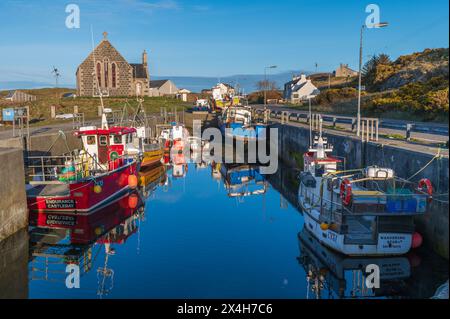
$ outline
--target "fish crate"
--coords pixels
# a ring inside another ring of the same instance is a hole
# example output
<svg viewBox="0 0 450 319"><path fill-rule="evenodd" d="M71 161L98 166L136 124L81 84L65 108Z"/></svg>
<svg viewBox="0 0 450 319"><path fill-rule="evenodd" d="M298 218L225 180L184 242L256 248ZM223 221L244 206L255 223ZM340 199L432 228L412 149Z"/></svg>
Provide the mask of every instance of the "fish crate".
<svg viewBox="0 0 450 319"><path fill-rule="evenodd" d="M412 213L421 212L425 210L426 206L426 200L425 196L418 194L414 194L411 190L407 189L397 189L394 194L388 195L386 205L386 211L390 213Z"/></svg>

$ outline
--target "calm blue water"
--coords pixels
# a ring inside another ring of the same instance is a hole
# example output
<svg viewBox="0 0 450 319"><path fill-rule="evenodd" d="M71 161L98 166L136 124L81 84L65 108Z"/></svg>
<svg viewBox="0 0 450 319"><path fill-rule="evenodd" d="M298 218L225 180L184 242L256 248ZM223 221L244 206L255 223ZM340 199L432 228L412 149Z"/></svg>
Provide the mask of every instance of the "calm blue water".
<svg viewBox="0 0 450 319"><path fill-rule="evenodd" d="M43 239L32 240L30 251L33 260L29 264L29 298L308 298L315 298L318 290L311 287L317 284L322 298L337 297L337 292L350 296L358 271L349 270L339 274L339 266L353 264L347 259L326 250L320 251L304 232L303 237L309 244L302 244L298 236L303 227L303 216L266 181L266 193L242 197L229 197L222 176L213 173L211 166L201 169L189 164L186 176L182 178L173 178L173 170L167 171L167 175L145 201L145 210L121 222L107 234L99 237L83 251L73 251L69 237L49 235L51 244L42 246ZM377 293L378 297L393 296L414 296L416 291L432 291L436 285L442 284L440 277L431 283L428 269L434 265L430 258L416 255L395 260L393 280ZM80 289L67 289L65 283L65 267L69 261L68 254L76 255L82 265ZM245 190L264 190L264 183ZM418 257L422 266L412 267L410 263L417 264ZM307 283L307 272L311 276Z"/></svg>

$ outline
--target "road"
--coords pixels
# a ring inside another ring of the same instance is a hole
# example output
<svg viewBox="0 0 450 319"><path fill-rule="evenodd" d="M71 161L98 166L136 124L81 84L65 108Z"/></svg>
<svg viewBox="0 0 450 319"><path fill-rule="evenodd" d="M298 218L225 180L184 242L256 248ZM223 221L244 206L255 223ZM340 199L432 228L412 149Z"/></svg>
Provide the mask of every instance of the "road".
<svg viewBox="0 0 450 319"><path fill-rule="evenodd" d="M413 139L431 143L446 143L449 139L449 128L448 124L417 122L389 119L379 119L379 134L386 136L396 136L400 135L406 137L406 130L407 124L412 124L411 133L411 138ZM320 113L324 122L324 125L328 125L332 123L334 116L336 119L336 124L341 128L347 130L351 130L352 117L340 115ZM272 111L287 111L293 114L299 114L304 117L308 116L308 111L294 110L285 106L271 105L266 106ZM264 109L264 105L253 105L251 106L257 109Z"/></svg>

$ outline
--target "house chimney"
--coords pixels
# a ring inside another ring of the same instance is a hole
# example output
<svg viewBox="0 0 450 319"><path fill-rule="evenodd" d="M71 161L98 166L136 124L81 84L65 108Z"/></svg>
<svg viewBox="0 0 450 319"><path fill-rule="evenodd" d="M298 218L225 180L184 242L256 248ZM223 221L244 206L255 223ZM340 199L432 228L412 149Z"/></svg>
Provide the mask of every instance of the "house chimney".
<svg viewBox="0 0 450 319"><path fill-rule="evenodd" d="M148 63L148 58L146 50L144 50L142 56L142 62L144 66L145 67L146 67Z"/></svg>
<svg viewBox="0 0 450 319"><path fill-rule="evenodd" d="M306 82L307 81L306 76L305 74L301 74L300 81L300 83Z"/></svg>

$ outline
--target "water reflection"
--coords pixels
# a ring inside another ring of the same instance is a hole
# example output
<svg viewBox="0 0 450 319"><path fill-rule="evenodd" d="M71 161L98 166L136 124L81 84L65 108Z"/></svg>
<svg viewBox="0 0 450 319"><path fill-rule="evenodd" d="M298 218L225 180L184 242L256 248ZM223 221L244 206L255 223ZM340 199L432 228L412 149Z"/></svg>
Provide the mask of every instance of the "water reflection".
<svg viewBox="0 0 450 319"><path fill-rule="evenodd" d="M303 230L298 234L300 254L298 260L305 272L307 285L306 290L306 298L313 298L317 299L326 298L374 298L405 295L405 280L411 276L411 266L407 257L384 257L371 258L349 257L338 253L324 246L304 227ZM372 264L378 265L380 270L380 288L376 288L368 289L365 283L366 275L366 266Z"/></svg>
<svg viewBox="0 0 450 319"><path fill-rule="evenodd" d="M115 255L115 245L122 245L126 243L127 239L138 231L138 226L144 217L144 204L138 192L132 192L114 201L110 204L87 215L83 214L70 215L71 224L67 222L61 214L57 216L51 213L45 213L41 212L36 226L30 230L30 279L34 281L44 280L42 281L65 283L66 277L66 266L70 264L79 266L81 278L92 271L97 271L97 294L100 298L109 294L114 284L114 271L108 264L110 258ZM100 256L100 251L104 251L104 258L102 262L96 259ZM97 261L102 265L95 270L94 267Z"/></svg>
<svg viewBox="0 0 450 319"><path fill-rule="evenodd" d="M213 177L217 176L217 172L220 172L229 197L243 197L255 195L260 195L266 193L268 185L268 183L265 178L260 172L260 167L255 165L241 164L211 163L212 167Z"/></svg>
<svg viewBox="0 0 450 319"><path fill-rule="evenodd" d="M350 258L328 250L303 229L303 217L296 207L296 171L281 166L277 174L266 176L261 174L258 165L237 165L210 163L187 163L186 158L144 169L139 176L141 190L123 197L102 210L88 216L77 216L72 225L49 216L42 217L40 227L31 230L29 276L30 297L36 298L287 298L381 298L404 297L428 298L448 277L448 263L436 260L433 256L420 259L411 255L392 258ZM369 262L381 265L381 289L367 290L361 285L364 281L363 271ZM79 264L82 271L81 289L67 289L65 285L65 267L69 264ZM183 165L183 173L179 174L176 165Z"/></svg>

